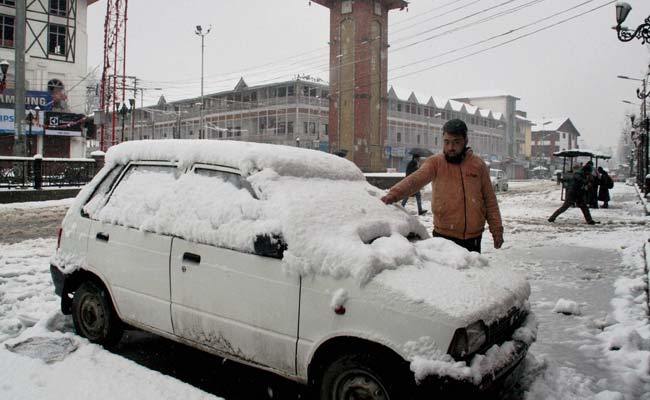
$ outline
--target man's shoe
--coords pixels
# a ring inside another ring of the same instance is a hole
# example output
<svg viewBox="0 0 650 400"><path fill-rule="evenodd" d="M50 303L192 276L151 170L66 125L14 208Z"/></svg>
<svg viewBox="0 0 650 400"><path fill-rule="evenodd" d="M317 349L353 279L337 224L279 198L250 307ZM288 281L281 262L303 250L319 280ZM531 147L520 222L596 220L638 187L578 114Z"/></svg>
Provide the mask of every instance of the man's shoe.
<svg viewBox="0 0 650 400"><path fill-rule="evenodd" d="M599 221L589 220L591 221L586 222L591 225L600 224L600 222Z"/></svg>
<svg viewBox="0 0 650 400"><path fill-rule="evenodd" d="M417 213L421 216L422 215L427 214L428 210L422 210Z"/></svg>

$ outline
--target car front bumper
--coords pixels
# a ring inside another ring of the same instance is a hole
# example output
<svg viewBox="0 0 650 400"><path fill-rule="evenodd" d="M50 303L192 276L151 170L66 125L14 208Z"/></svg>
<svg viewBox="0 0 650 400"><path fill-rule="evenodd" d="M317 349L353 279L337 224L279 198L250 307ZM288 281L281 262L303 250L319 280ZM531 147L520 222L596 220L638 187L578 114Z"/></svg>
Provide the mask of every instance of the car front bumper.
<svg viewBox="0 0 650 400"><path fill-rule="evenodd" d="M514 340L513 343L515 350L509 359L508 362L489 371L484 371L483 378L479 384L465 380L460 380L449 377L428 376L417 385L416 394L418 399L430 398L432 393L444 393L445 395L462 396L466 398L476 398L480 395L482 399L485 396L499 398L499 394L503 393L510 389L520 379L524 369L524 365L523 361L528 351L529 345L522 341Z"/></svg>

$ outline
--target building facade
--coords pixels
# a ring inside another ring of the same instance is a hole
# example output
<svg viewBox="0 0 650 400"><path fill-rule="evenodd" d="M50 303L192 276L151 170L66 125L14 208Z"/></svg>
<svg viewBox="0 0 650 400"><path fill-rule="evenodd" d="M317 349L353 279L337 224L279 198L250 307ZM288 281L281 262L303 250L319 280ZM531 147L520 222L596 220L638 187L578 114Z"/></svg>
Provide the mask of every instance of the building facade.
<svg viewBox="0 0 650 400"><path fill-rule="evenodd" d="M340 151L331 147L329 104L330 87L327 83L304 77L293 80L256 86L248 86L242 77L234 89L204 96L204 128L201 127L200 97L168 102L162 96L157 105L131 110L116 116L115 134L119 141L157 139L224 139L270 143L302 147L330 152ZM467 122L469 140L474 152L498 168L506 169L511 164L506 143L507 122L503 113L481 108L467 103L433 97L417 96L414 92L407 96L401 96L391 87L388 93L388 128L383 149L385 164L383 170L387 168L403 171L411 156L411 149L426 149L434 153L442 152L442 127L446 121L457 118ZM530 126L530 122L522 116L516 128L524 138L522 127ZM111 136L113 127L109 124L104 131Z"/></svg>
<svg viewBox="0 0 650 400"><path fill-rule="evenodd" d="M46 157L85 157L85 143L81 127L86 104L87 85L84 78L87 74L87 7L98 0L35 0L27 2L26 16L25 65L26 115L32 115L31 124L26 120L23 124L27 138L27 155L41 154ZM0 59L10 62L6 81L6 89L0 95L0 112L3 124L0 128L0 155L12 155L15 130L14 123L15 51L14 46L16 13L15 0L0 0Z"/></svg>
<svg viewBox="0 0 650 400"><path fill-rule="evenodd" d="M550 118L534 119L531 135L531 163L536 166L540 166L551 169L555 169L559 166L559 162L553 155L553 153L566 150L579 148L578 140L581 135L571 120L566 117L558 117L556 118Z"/></svg>

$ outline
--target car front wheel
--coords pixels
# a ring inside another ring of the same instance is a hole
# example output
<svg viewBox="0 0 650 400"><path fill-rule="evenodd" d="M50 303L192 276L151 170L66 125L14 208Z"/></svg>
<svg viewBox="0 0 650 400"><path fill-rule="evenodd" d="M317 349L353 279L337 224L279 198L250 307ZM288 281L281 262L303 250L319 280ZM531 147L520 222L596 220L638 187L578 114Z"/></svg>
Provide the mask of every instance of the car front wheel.
<svg viewBox="0 0 650 400"><path fill-rule="evenodd" d="M371 354L347 354L339 357L327 366L323 373L318 398L322 400L360 399L373 400L381 400L408 399L407 379L401 374L388 370L387 365L395 365L388 360L383 360L379 357Z"/></svg>
<svg viewBox="0 0 650 400"><path fill-rule="evenodd" d="M123 330L121 322L117 316L108 293L103 287L92 281L86 281L75 291L72 303L72 315L76 332L90 341L108 347L114 345L120 340Z"/></svg>

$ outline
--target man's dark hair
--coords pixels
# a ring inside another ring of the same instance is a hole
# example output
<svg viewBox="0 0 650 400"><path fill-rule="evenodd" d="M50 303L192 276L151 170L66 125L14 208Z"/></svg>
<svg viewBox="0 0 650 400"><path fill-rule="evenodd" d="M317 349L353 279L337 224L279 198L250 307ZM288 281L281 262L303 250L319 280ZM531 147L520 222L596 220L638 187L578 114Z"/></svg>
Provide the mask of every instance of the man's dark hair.
<svg viewBox="0 0 650 400"><path fill-rule="evenodd" d="M467 139L467 134L468 128L464 121L457 119L452 119L448 121L443 125L443 133L447 133L451 135L458 136L462 135L464 139Z"/></svg>

